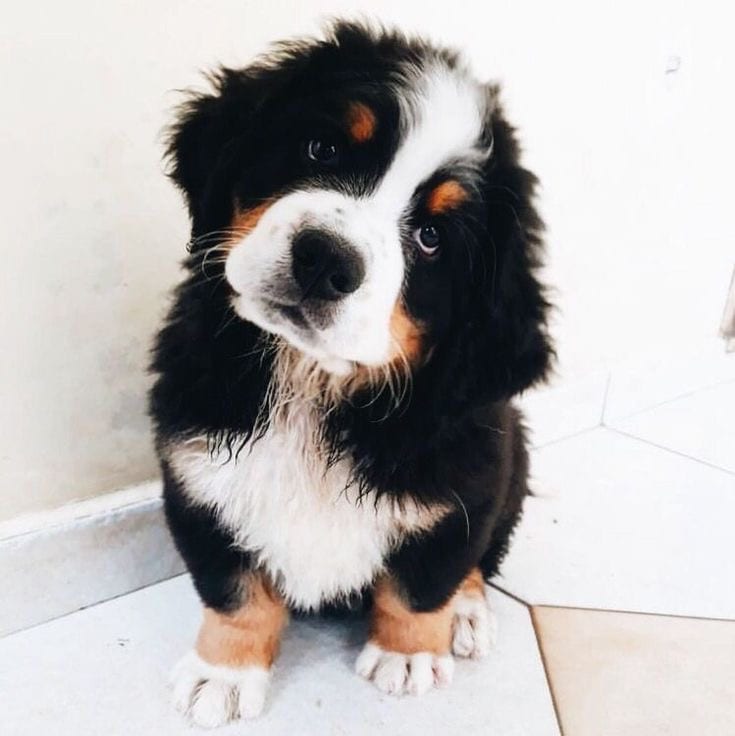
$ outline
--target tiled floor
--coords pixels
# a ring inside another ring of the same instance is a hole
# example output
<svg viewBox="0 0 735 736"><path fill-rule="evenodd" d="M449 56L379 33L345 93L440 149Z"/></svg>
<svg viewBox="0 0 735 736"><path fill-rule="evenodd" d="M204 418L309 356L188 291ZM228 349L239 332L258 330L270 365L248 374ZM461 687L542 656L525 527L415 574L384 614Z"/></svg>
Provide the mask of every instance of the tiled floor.
<svg viewBox="0 0 735 736"><path fill-rule="evenodd" d="M231 726L220 733L330 735L458 733L507 736L733 736L735 726L735 356L724 356L718 343L687 352L632 358L603 370L558 381L555 387L523 399L534 433L533 475L535 491L492 597L499 621L498 647L486 662L459 662L452 689L401 701L382 695L351 673L363 634L362 625L308 620L293 622L284 645L266 714L258 722ZM187 577L181 577L0 640L0 734L107 735L170 735L188 732L184 723L167 705L166 672L192 641L200 613Z"/></svg>
<svg viewBox="0 0 735 736"><path fill-rule="evenodd" d="M735 622L604 611L543 607L535 607L534 618L546 663L550 673L562 728L565 734L670 736L675 733L696 736L724 736L735 733L735 661Z"/></svg>

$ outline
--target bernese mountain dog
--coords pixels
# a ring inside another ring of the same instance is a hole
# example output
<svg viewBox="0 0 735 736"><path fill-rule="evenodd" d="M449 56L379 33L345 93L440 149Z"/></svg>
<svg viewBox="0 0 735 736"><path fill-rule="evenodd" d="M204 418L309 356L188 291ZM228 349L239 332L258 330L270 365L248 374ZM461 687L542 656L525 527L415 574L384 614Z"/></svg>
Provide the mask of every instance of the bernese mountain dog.
<svg viewBox="0 0 735 736"><path fill-rule="evenodd" d="M363 23L335 22L322 38L285 42L244 69L221 68L210 76L210 91L190 95L180 110L169 138L170 175L186 197L192 225L186 272L154 347L150 404L163 476L165 511L170 529L203 604L203 622L194 648L173 671L174 704L199 725L212 726L260 714L289 610L310 611L362 601L370 618L368 640L356 662L356 672L385 692L419 694L452 680L453 657L482 657L489 648L494 623L485 598L485 583L497 572L527 494L527 450L521 418L510 398L545 377L553 354L547 328L548 301L539 279L543 227L533 203L536 177L520 164L516 135L502 112L497 85L477 82L456 52Z"/></svg>

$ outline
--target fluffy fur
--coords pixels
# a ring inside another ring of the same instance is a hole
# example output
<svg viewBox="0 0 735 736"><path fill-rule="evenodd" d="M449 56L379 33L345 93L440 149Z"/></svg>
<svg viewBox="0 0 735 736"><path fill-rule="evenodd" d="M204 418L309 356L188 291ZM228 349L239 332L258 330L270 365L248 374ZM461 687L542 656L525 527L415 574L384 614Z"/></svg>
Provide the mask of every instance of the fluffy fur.
<svg viewBox="0 0 735 736"><path fill-rule="evenodd" d="M186 196L193 228L186 273L156 344L152 368L156 376L150 402L164 478L165 506L171 530L205 606L226 613L247 604L249 572L265 575L292 608L311 609L361 598L380 576L391 578L410 612L429 612L445 607L469 572L479 567L486 580L497 572L526 495L527 456L521 419L509 399L546 376L552 352L546 330L547 302L536 275L541 255L541 223L532 204L536 178L521 166L514 132L502 113L496 86L478 83L454 53L397 34L342 22L332 27L324 40L287 43L243 70L221 69L211 76L212 91L193 95L180 111L170 139L171 176ZM468 654L486 651L467 622L455 637L455 647ZM455 604L484 631L491 627L478 600ZM375 644L359 665L376 672ZM408 691L426 689L423 680L404 684Z"/></svg>

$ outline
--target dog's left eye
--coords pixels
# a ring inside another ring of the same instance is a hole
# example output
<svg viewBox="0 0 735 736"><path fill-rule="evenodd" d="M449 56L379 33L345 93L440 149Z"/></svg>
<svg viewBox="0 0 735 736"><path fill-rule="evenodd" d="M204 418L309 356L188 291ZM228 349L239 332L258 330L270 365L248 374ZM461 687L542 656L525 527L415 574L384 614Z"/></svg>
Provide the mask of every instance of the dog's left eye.
<svg viewBox="0 0 735 736"><path fill-rule="evenodd" d="M307 142L305 149L307 158L312 161L321 164L328 165L332 165L337 162L339 155L339 149L336 143L332 141L319 139L312 139Z"/></svg>
<svg viewBox="0 0 735 736"><path fill-rule="evenodd" d="M422 253L428 256L434 256L438 251L441 243L441 239L439 230L433 223L425 223L414 231L413 235L414 239Z"/></svg>

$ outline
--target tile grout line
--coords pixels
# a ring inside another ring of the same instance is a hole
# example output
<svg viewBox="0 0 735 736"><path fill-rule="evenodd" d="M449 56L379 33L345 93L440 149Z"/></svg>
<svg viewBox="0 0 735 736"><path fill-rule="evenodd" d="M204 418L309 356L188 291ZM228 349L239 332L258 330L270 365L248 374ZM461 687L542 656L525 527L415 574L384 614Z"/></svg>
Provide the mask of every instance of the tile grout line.
<svg viewBox="0 0 735 736"><path fill-rule="evenodd" d="M597 426L605 426L606 413L609 394L612 378L612 372L608 371L600 414L599 421Z"/></svg>
<svg viewBox="0 0 735 736"><path fill-rule="evenodd" d="M495 590L521 605L528 611L534 635L542 665L554 713L560 736L564 736L559 709L551 680L548 664L543 649L535 615L534 606L528 603L516 595L501 587L497 583L487 583Z"/></svg>
<svg viewBox="0 0 735 736"><path fill-rule="evenodd" d="M583 428L562 436L537 445L531 445L530 449L533 451L541 450L565 441L577 438L587 433L592 432L604 425L597 423Z"/></svg>
<svg viewBox="0 0 735 736"><path fill-rule="evenodd" d="M659 444L652 441L630 433L612 426L605 426L604 429L637 442L650 446L682 458L687 459L704 466L724 473L731 476L735 476L735 472L709 462L705 461L682 452Z"/></svg>
<svg viewBox="0 0 735 736"><path fill-rule="evenodd" d="M730 384L735 383L735 379L723 379L723 380L681 393L651 405L645 406L627 414L618 417L613 421L624 421L640 415L663 407L671 403L694 396L700 393L714 390Z"/></svg>
<svg viewBox="0 0 735 736"><path fill-rule="evenodd" d="M516 595L507 590L503 588L495 582L489 582L488 585L507 597L525 607L530 609L531 605Z"/></svg>
<svg viewBox="0 0 735 736"><path fill-rule="evenodd" d="M560 736L564 736L564 731L561 719L559 706L552 681L550 669L543 647L537 619L534 606L528 605L527 606L538 650L545 676Z"/></svg>
<svg viewBox="0 0 735 736"><path fill-rule="evenodd" d="M678 619L685 619L695 621L709 621L723 623L730 623L735 624L735 618L715 617L674 613L666 613L650 611L639 611L626 609L590 607L547 603L535 604L527 607L534 609L539 608L555 609L565 611L578 611L596 613L607 613L636 616L659 617Z"/></svg>

